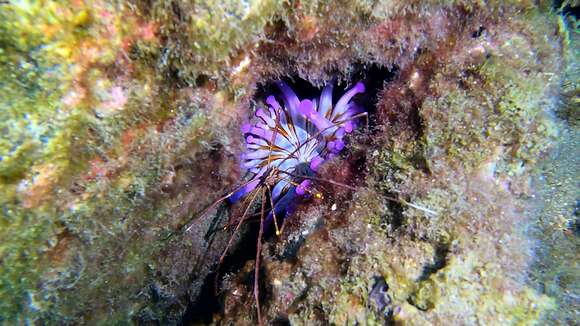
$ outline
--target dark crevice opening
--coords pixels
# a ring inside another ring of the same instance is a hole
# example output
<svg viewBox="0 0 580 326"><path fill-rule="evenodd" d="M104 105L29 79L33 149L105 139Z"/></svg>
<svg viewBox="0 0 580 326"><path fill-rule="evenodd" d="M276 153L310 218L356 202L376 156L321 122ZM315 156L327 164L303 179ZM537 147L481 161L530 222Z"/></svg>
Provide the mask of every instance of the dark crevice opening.
<svg viewBox="0 0 580 326"><path fill-rule="evenodd" d="M383 323L385 325L395 325L395 321L393 316L394 308L393 301L389 292L389 286L383 276L373 276L374 282L372 287L368 295L368 302L367 304L368 308L374 310L377 315L382 317Z"/></svg>
<svg viewBox="0 0 580 326"><path fill-rule="evenodd" d="M221 312L223 304L219 295L216 296L215 282L216 272L214 271L206 276L200 294L195 302L190 303L182 319L182 325L189 325L210 324L213 320L213 315ZM256 240L258 237L259 223L247 223L245 227L240 230L242 236L239 240L238 244L235 248L231 248L222 265L219 270L219 276L218 286L221 286L221 282L224 275L229 274L236 274L245 266L246 262L255 259L256 253ZM250 280L252 285L254 280Z"/></svg>
<svg viewBox="0 0 580 326"><path fill-rule="evenodd" d="M286 317L280 317L280 316L278 317L272 321L272 325L275 326L291 326L290 320Z"/></svg>
<svg viewBox="0 0 580 326"><path fill-rule="evenodd" d="M423 268L422 275L418 278L417 282L420 284L430 278L430 276L436 273L447 265L447 257L449 253L450 249L449 244L438 244L435 248L434 263L427 265ZM426 311L430 310L434 308L434 304L429 301L419 302L417 301L416 292L408 297L407 302L421 311Z"/></svg>
<svg viewBox="0 0 580 326"><path fill-rule="evenodd" d="M373 146L373 133L380 131L376 127L379 122L375 118L380 93L386 85L396 77L398 72L397 68L388 68L374 64L354 63L352 67L352 72L348 80L335 78L332 99L334 105L346 91L354 86L357 82L362 81L365 86L365 92L357 95L352 99L358 104L365 108L369 119L362 118L358 127L353 133L345 138L347 146L339 155L349 167L351 175L349 185L357 186L356 181L365 179L367 170L365 168L367 161L366 155L369 147ZM317 87L306 80L295 75L281 79L294 91L299 99L319 99L323 86ZM269 81L259 85L254 97L256 102L263 102L268 96L273 95L282 103L280 92L274 81ZM278 259L293 260L300 248L305 242L305 238L301 238L297 241L291 242L288 249ZM318 185L326 197L333 196L326 191L336 186L323 182ZM332 167L327 173L322 173L317 176L330 179L334 171ZM352 191L348 194L340 196L340 201L347 201L351 199ZM352 150L355 142L359 150ZM399 208L399 217L402 213L403 209ZM398 221L403 221L400 216Z"/></svg>
<svg viewBox="0 0 580 326"><path fill-rule="evenodd" d="M446 266L447 262L447 256L450 250L449 246L446 244L440 244L435 247L435 252L434 261L432 264L426 265L423 269L422 273L418 280L420 282L426 280L433 274L437 272Z"/></svg>
<svg viewBox="0 0 580 326"><path fill-rule="evenodd" d="M578 15L580 12L580 7L576 6L573 6L568 3L564 6L562 5L566 2L563 0L554 0L553 2L553 6L552 8L556 11L560 11L560 14L564 16L571 16L577 19Z"/></svg>
<svg viewBox="0 0 580 326"><path fill-rule="evenodd" d="M373 64L353 63L353 72L347 82L344 79L336 78L333 91L333 104L335 104L345 91L353 87L357 82L362 81L365 86L365 92L354 97L355 102L365 108L369 115L369 126L372 131L377 123L374 117L376 110L378 99L378 94L388 82L392 81L396 76L398 72L398 68L389 68ZM299 99L319 99L323 87L316 87L306 80L295 75L280 79L292 88L297 95ZM263 83L258 84L254 97L257 103L264 102L269 95L274 95L283 104L279 96L280 92L274 82L278 80L268 80Z"/></svg>
<svg viewBox="0 0 580 326"><path fill-rule="evenodd" d="M333 104L335 104L345 91L353 87L356 82L361 81L365 84L365 93L356 95L354 100L365 108L369 115L368 124L368 131L372 133L377 123L374 117L378 100L378 95L386 84L396 76L397 70L374 65L358 64L353 65L354 69L348 82L340 80L336 82L333 92ZM214 285L215 271L206 277L201 292L196 301L189 305L182 319L182 325L201 324L208 324L212 322L213 316L223 310L223 304L219 298L215 296L215 289ZM248 261L255 259L256 249L256 243L258 236L259 223L246 223L246 230L237 247L231 249L220 269L220 280L223 275L230 273L238 273ZM296 93L300 99L311 98L319 98L322 89L313 86L307 81L298 77L282 78ZM272 80L258 85L254 98L257 103L264 102L268 95L275 95L281 104L280 92ZM355 180L364 178L365 169L358 166L367 164L364 154L356 153L353 162L353 174ZM370 146L372 136L366 134L366 137L358 137L354 140L349 139L348 141L361 141ZM267 290L263 283L260 289L262 297L266 298ZM248 279L249 288L253 288L253 272ZM281 325L286 324L287 320L279 319L275 321ZM344 157L348 153L346 149L342 155ZM260 213L258 208L254 213ZM360 130L366 126L359 126ZM360 134L367 131L356 132ZM262 282L266 280L262 277Z"/></svg>
<svg viewBox="0 0 580 326"><path fill-rule="evenodd" d="M399 231L403 225L404 219L404 215L405 207L398 202L392 200L388 200L387 203L388 210L390 214L386 217L388 225L390 225L392 231ZM394 195L389 195L389 197L396 198L396 194Z"/></svg>
<svg viewBox="0 0 580 326"><path fill-rule="evenodd" d="M218 307L220 306L218 298L215 295L215 290L214 283L215 273L211 273L206 276L200 293L197 300L194 302L190 303L182 319L181 325L204 324L210 324L212 321L213 314L219 311Z"/></svg>

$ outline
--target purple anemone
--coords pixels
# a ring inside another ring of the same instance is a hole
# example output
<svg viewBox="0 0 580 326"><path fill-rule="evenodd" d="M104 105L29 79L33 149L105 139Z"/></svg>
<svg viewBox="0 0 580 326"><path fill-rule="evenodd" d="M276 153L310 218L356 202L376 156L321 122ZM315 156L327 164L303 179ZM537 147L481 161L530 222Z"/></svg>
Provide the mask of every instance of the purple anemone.
<svg viewBox="0 0 580 326"><path fill-rule="evenodd" d="M253 174L251 181L231 196L230 201L235 202L257 187L274 168L278 171L280 176L271 190L275 213L287 212L296 197L308 194L310 181L307 177L315 174L321 164L341 151L345 146L343 139L344 135L352 132L356 125L356 117L365 110L352 100L354 96L365 91L365 86L361 81L350 89L333 105L332 97L333 83L326 84L319 99L299 99L293 90L284 82L280 81L276 83L281 92L280 96L283 101L283 107L272 94L266 99L267 109L259 108L255 114L255 122L243 124L242 131L245 136L246 150L242 157L244 167Z"/></svg>

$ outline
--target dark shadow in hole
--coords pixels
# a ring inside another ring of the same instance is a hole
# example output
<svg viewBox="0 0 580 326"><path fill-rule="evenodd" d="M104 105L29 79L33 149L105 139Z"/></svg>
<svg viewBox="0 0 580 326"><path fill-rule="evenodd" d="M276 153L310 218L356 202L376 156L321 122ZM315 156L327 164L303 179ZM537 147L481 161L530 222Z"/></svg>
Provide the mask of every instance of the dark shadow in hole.
<svg viewBox="0 0 580 326"><path fill-rule="evenodd" d="M479 26L479 28L471 33L472 38L479 38L486 30L487 29L483 26Z"/></svg>
<svg viewBox="0 0 580 326"><path fill-rule="evenodd" d="M563 8L562 5L564 4L564 0L554 0L553 2L553 6L552 8L556 11L561 9L559 8L562 8L561 13L563 16L573 16L576 20L580 12L580 7L576 6L576 7L569 5L571 4L566 4Z"/></svg>
<svg viewBox="0 0 580 326"><path fill-rule="evenodd" d="M349 82L342 82L335 85L333 92L333 103L334 105L347 89L353 87L356 82L361 81L365 84L365 93L356 95L354 99L358 104L363 106L369 114L369 130L373 130L376 123L373 118L376 111L378 93L383 89L384 85L395 77L397 69L390 70L376 65L365 65L360 63L354 65L354 71ZM214 279L216 273L211 273L205 279L201 293L196 301L189 305L182 319L182 324L186 325L195 324L208 324L212 322L213 315L221 310L222 306L219 299L215 297ZM238 246L229 253L220 269L220 275L237 272L244 266L247 261L255 259L256 249L256 243L258 235L259 223L247 223L248 230L240 241ZM296 92L299 99L318 99L322 89L313 86L308 82L298 77L282 79ZM254 97L257 103L264 102L268 95L275 95L281 104L280 92L273 80L259 85ZM367 157L361 156L356 158L356 166L365 164ZM402 217L402 206L397 208L399 224ZM265 298L267 295L265 287L261 286L261 297ZM364 173L364 169L357 168L354 174L358 176ZM297 251L302 243L293 249ZM285 320L279 320L283 325ZM253 274L248 278L253 278Z"/></svg>
<svg viewBox="0 0 580 326"><path fill-rule="evenodd" d="M436 246L435 251L434 263L424 267L421 275L418 280L420 282L426 280L433 274L437 272L446 266L447 262L447 256L449 252L449 246L445 244L440 244Z"/></svg>
<svg viewBox="0 0 580 326"><path fill-rule="evenodd" d="M290 326L291 324L288 318L286 317L280 317L280 316L278 317L272 321L272 325L275 326Z"/></svg>
<svg viewBox="0 0 580 326"><path fill-rule="evenodd" d="M352 84L356 83L356 81L363 81L366 89L364 94L362 94L356 99L358 103L364 106L369 114L370 129L373 130L377 123L375 119L373 119L377 109L378 95L388 83L394 80L398 72L398 68L396 67L390 69L374 64L370 65L366 65L359 63L354 65L354 71L352 79Z"/></svg>
<svg viewBox="0 0 580 326"><path fill-rule="evenodd" d="M213 319L213 315L220 312L222 305L219 298L215 294L215 288L214 284L215 276L215 272L212 272L206 277L200 294L195 302L190 303L182 319L182 325L189 325L210 324ZM229 253L225 258L220 270L220 276L230 273L237 273L242 269L247 261L255 259L256 253L256 240L258 237L259 223L248 223L239 230L243 235L237 247L231 248Z"/></svg>
<svg viewBox="0 0 580 326"><path fill-rule="evenodd" d="M214 283L215 273L211 273L206 276L199 296L197 301L190 303L181 321L181 325L196 325L203 324L208 325L212 323L214 313L218 313L221 306L217 296L215 296L215 290Z"/></svg>
<svg viewBox="0 0 580 326"><path fill-rule="evenodd" d="M390 294L388 293L389 287L385 280L383 276L374 276L373 278L374 280L373 285L368 294L368 300L367 304L368 308L374 310L377 316L381 316L385 325L394 325L395 323L393 317L393 303Z"/></svg>
<svg viewBox="0 0 580 326"><path fill-rule="evenodd" d="M569 221L568 228L570 230L574 233L575 236L580 236L580 199L577 199L575 203L574 209L572 215L574 219Z"/></svg>
<svg viewBox="0 0 580 326"><path fill-rule="evenodd" d="M387 219L387 223L391 226L393 231L397 231L402 227L404 219L403 213L405 209L400 203L390 200L387 203L388 210L389 208L390 215ZM396 193L395 195L387 195L390 197L396 197Z"/></svg>
<svg viewBox="0 0 580 326"><path fill-rule="evenodd" d="M353 73L347 84L344 80L335 81L333 92L333 104L335 104L346 91L354 86L358 81L362 81L365 86L365 92L354 97L354 101L366 109L369 114L369 123L372 130L376 123L372 117L376 111L376 107L378 100L378 94L383 88L385 84L393 80L398 71L398 68L389 69L375 64L369 65L365 65L361 63L353 64ZM322 88L318 88L314 86L307 81L297 76L282 78L282 80L292 88L300 100L305 99L319 99ZM257 102L264 102L268 96L273 95L278 99L281 104L283 103L280 96L280 91L275 84L275 80L271 80L258 85L254 98Z"/></svg>

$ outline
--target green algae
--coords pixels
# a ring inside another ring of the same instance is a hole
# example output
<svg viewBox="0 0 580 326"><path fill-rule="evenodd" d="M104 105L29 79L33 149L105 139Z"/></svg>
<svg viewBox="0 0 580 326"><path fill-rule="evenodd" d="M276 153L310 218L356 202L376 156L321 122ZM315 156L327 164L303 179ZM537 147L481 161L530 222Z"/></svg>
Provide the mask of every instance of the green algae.
<svg viewBox="0 0 580 326"><path fill-rule="evenodd" d="M0 129L4 132L0 144L0 176L2 183L0 190L1 205L3 210L0 237L10 241L3 241L0 247L2 265L0 273L1 320L10 320L26 308L27 300L36 300L28 289L34 289L43 271L44 255L50 237L59 230L54 224L53 216L58 216L56 210L50 206L37 210L21 208L22 202L18 193L18 184L30 171L33 165L42 162L51 162L55 168L64 165L63 158L66 152L60 146L63 120L58 117L58 103L63 91L60 84L64 68L58 64L53 49L44 47L46 37L33 17L37 16L40 21L53 20L53 13L44 11L41 5L23 2L20 7L2 5L0 12L0 42L2 46L2 52L0 56L0 73L3 77L0 83L3 99L0 103Z"/></svg>
<svg viewBox="0 0 580 326"><path fill-rule="evenodd" d="M177 95L165 91L153 70L137 63L139 81L122 87L132 93L122 95L118 102L108 92L120 83L111 76L119 61L119 46L141 29L133 15L121 23L121 15L113 15L109 26L106 21L115 3L100 2L89 8L81 4L57 3L46 1L1 4L0 42L2 46L0 61L2 100L0 104L0 129L4 131L0 144L0 167L2 219L0 254L2 265L0 269L0 322L44 322L57 324L90 320L128 321L146 304L138 304L132 299L153 276L146 271L157 266L158 253L168 245L154 241L161 231L183 223L183 216L172 215L174 201L161 205L155 202L160 182L177 157L206 150L214 136L204 103L198 98L194 103L182 95L179 103L175 102ZM175 118L179 122L161 134L155 125ZM116 112L107 108L109 102L123 109ZM151 47L151 41L143 40L139 44ZM107 39L102 34L120 32ZM97 47L100 56L90 56ZM92 310L93 318L85 314Z"/></svg>
<svg viewBox="0 0 580 326"><path fill-rule="evenodd" d="M415 33L395 29L413 20L406 16L399 18L396 6L388 8L382 13L392 21L386 21L385 33L395 30L403 35L392 36L391 43L402 40L410 47L422 45L421 55L409 61L403 49L390 63L397 62L401 70L390 85L386 83L377 106L379 119L389 127L379 127L365 153L369 171L365 178L366 189L360 188L340 213L332 213L323 205L307 209L296 217L300 226L274 246L277 253L267 255L275 264L290 263L293 269L283 269L276 278L303 273L311 287L289 310L274 297L264 308L271 318L286 315L292 323L381 324L395 322L410 324L472 323L501 324L537 324L544 313L555 309L555 300L543 294L526 282L525 271L531 260L530 246L525 230L534 220L521 212L528 205L524 199L531 194L528 176L538 173L538 161L552 146L560 127L553 114L562 71L561 48L557 38L545 37L557 28L557 17L550 12L548 3L521 2L514 7L495 3L483 13L475 16L470 29L458 23L460 31L471 30L470 36L451 31L440 31L438 43L425 45ZM327 250L342 266L342 273L312 274L312 264L323 264L328 271L336 270L336 262L327 262L325 257L306 249L290 261L280 260L282 248L291 245L293 239L316 223L323 217L327 222L314 234L305 240L305 246ZM371 310L369 294L375 277L382 277L389 286L388 294L392 300L390 316ZM506 8L512 15L509 20L490 19L487 15ZM389 61L392 49L386 48L380 60ZM304 10L311 14L321 9L314 4ZM361 150L352 152L346 161L356 160ZM413 122L413 115L420 115L420 123ZM233 312L226 320L238 320ZM342 198L333 198L334 203L342 203ZM240 305L251 306L251 302L243 301ZM365 39L364 27L359 39ZM338 167L335 176L343 172Z"/></svg>
<svg viewBox="0 0 580 326"><path fill-rule="evenodd" d="M449 92L432 102L428 100L424 105L422 111L424 115L428 115L427 122L427 132L425 136L426 152L433 156L444 156L468 169L478 168L492 153L485 133L493 133L493 131L487 131L491 126L487 125L482 113L490 109L489 107L481 108L481 99L476 96L458 90Z"/></svg>
<svg viewBox="0 0 580 326"><path fill-rule="evenodd" d="M492 319L507 324L529 325L537 323L541 312L554 308L554 301L546 296L540 296L533 289L513 290L504 290L496 287L492 284L498 281L502 273L501 268L491 263L485 264L478 263L480 259L474 256L469 256L464 259L451 258L446 267L438 271L427 280L420 282L411 298L412 302L421 310L450 315L470 310L468 306L476 307L472 315L463 315L464 320L471 321L492 322ZM486 291L480 291L483 287Z"/></svg>
<svg viewBox="0 0 580 326"><path fill-rule="evenodd" d="M158 22L160 34L170 40L162 52L157 54L161 59L161 66L166 69L174 69L182 80L194 85L199 75L215 77L227 77L231 72L231 68L236 66L241 60L240 55L252 51L251 44L255 44L264 38L264 28L283 6L283 1L277 0L266 0L262 1L199 1L194 4L187 1L163 1L157 2L147 9L151 14L152 19Z"/></svg>
<svg viewBox="0 0 580 326"><path fill-rule="evenodd" d="M0 127L5 135L0 144L0 176L5 180L14 180L20 178L32 165L37 160L43 158L43 142L47 142L58 127L52 127L45 123L57 110L57 101L62 95L62 91L59 86L60 82L61 69L52 58L47 58L46 50L42 49L43 41L43 36L40 32L26 24L25 18L31 19L32 13L17 10L13 12L1 10L0 15L2 22L0 40L2 47L2 54L0 58L0 67L3 78L0 85L3 95L0 117L2 121Z"/></svg>
<svg viewBox="0 0 580 326"><path fill-rule="evenodd" d="M427 130L425 137L427 154L437 157L442 155L470 170L476 169L490 158L499 155L500 159L496 173L512 175L522 173L524 166L533 166L557 136L557 125L549 112L554 108L553 99L547 96L537 96L553 90L546 86L557 82L553 72L545 71L545 67L541 65L531 66L530 62L545 61L546 64L552 64L550 56L543 52L550 51L551 44L544 44L545 48L531 49L533 43L519 35L509 35L494 49L489 49L488 57L483 63L467 72L469 77L461 79L461 83L467 90L458 89L456 85L437 98L427 100L421 112L427 124ZM450 77L448 73L442 76L436 76L432 86L445 84L444 79ZM530 15L529 19L544 20L541 17ZM456 74L466 74L460 70ZM450 78L461 78L456 75Z"/></svg>

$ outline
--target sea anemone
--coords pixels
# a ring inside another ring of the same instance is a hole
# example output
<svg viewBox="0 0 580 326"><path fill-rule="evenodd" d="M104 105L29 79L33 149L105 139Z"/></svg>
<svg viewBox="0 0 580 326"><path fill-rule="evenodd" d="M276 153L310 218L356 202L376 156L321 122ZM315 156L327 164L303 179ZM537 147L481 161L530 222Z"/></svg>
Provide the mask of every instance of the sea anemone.
<svg viewBox="0 0 580 326"><path fill-rule="evenodd" d="M270 178L271 196L275 214L289 213L296 197L307 196L310 192L311 179L322 163L336 155L345 147L344 135L352 132L356 125L356 120L364 114L364 109L353 101L354 95L365 92L365 86L361 81L350 89L333 105L332 99L333 83L328 83L323 89L319 99L308 99L300 100L292 89L282 81L275 83L280 90L284 106L282 106L272 94L266 100L267 110L260 108L255 112L256 123L245 123L241 129L245 136L246 150L242 157L243 167L253 174L251 180L230 197L230 202L234 203L260 185L266 182L269 176L276 175L274 179Z"/></svg>

